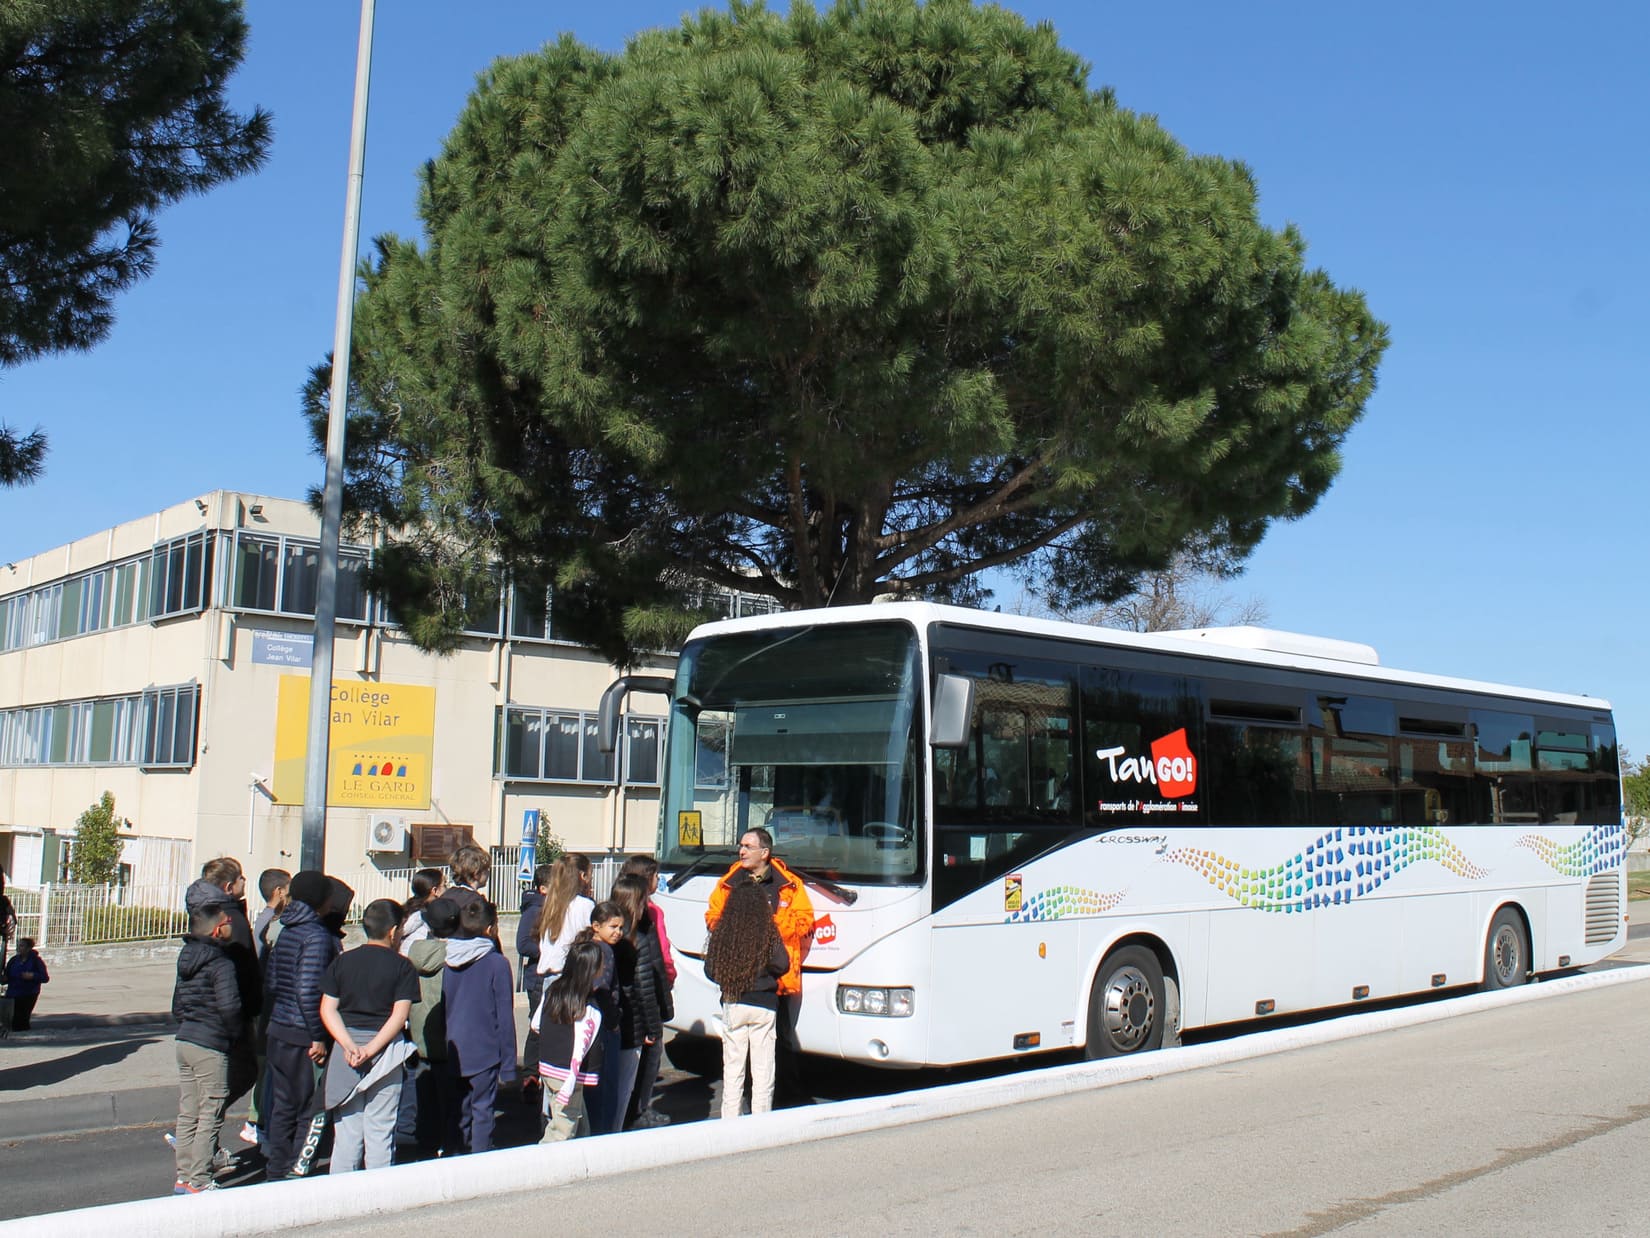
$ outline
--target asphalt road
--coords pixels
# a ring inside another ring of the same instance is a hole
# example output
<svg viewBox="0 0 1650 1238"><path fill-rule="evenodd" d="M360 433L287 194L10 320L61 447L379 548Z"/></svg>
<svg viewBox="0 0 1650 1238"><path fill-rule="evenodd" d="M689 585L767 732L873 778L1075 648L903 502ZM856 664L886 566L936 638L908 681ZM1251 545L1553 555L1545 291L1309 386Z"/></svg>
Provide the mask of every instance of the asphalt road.
<svg viewBox="0 0 1650 1238"><path fill-rule="evenodd" d="M1529 1003L1295 1052L989 1112L734 1157L588 1181L562 1189L419 1211L418 1227L427 1232L629 1232L686 1235L784 1231L820 1235L1134 1235L1403 1236L1641 1234L1650 1211L1650 1080L1642 1059L1650 1037L1650 984L1629 984ZM350 1222L351 1235L405 1235L407 1219Z"/></svg>
<svg viewBox="0 0 1650 1238"><path fill-rule="evenodd" d="M140 1122L117 1129L62 1136L44 1134L51 1126L25 1132L0 1131L0 1184L0 1216L20 1216L167 1194L173 1176L172 1153L160 1136L168 1124ZM809 1071L810 1090L821 1100L888 1094L1016 1069L1034 1069L1068 1059L1047 1058L942 1071L883 1071L816 1062ZM719 1082L669 1070L661 1079L661 1107L678 1122L701 1120L717 1112ZM112 1031L79 1053L113 1055L112 1069L123 1070L120 1060L137 1061L131 1054L170 1054L170 1038L147 1028ZM1407 1068L1382 1081L1369 1103L1380 1111L1413 1095ZM507 1106L499 1133L504 1147L533 1140L527 1112ZM1109 1157L1118 1144L1115 1133L1103 1133L1099 1146L1106 1152L1095 1161L1097 1181L1110 1182ZM1619 1039L1619 1029L1598 1032L1586 1021L1554 1034L1553 1045L1566 1045L1577 1039L1577 1025L1591 1035ZM1647 951L1642 944L1599 966L1639 965ZM1190 1041L1230 1038L1260 1025L1201 1032ZM254 1155L229 1182L257 1180L258 1166ZM238 1120L226 1127L226 1145L237 1149ZM1650 924L1634 926L1629 936L1635 940L1650 936ZM1570 1003L1568 998L1521 1008L1533 1011ZM1625 989L1642 993L1650 1003L1650 985L1629 985ZM704 1173L720 1178L727 1167L712 1163ZM1621 1065L1623 1076L1641 1072L1634 1063ZM64 1108L64 1122L87 1125ZM151 1114L163 1111L156 1105L134 1106ZM975 1171L995 1181L1000 1176L981 1167ZM1634 1224L1621 1232L1638 1233L1647 1227ZM979 1160L977 1152L964 1155L964 1161ZM37 1073L39 1065L15 1068ZM1284 1092L1293 1095L1299 1089L1285 1085ZM1228 1232L1185 1229L1178 1232ZM1021 1227L1007 1224L1010 1233Z"/></svg>

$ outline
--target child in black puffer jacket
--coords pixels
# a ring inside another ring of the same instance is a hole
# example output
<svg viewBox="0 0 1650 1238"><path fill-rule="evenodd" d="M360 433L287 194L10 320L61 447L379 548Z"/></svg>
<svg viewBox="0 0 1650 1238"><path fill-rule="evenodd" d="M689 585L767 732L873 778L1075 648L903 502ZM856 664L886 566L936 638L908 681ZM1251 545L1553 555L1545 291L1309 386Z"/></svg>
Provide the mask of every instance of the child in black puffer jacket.
<svg viewBox="0 0 1650 1238"><path fill-rule="evenodd" d="M175 1133L177 1174L173 1194L192 1194L215 1188L210 1171L230 1094L230 1053L243 1033L243 1010L234 965L225 949L232 932L232 921L221 903L204 903L190 913L190 927L178 959L172 1011L179 1024L176 1036L176 1052L180 1081L179 1114Z"/></svg>

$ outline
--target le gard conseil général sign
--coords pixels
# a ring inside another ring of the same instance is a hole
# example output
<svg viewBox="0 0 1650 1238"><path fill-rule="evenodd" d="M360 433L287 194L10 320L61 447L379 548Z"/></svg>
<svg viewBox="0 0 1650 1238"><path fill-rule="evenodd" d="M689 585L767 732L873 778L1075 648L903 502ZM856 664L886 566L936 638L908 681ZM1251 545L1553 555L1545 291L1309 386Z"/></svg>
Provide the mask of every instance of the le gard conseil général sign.
<svg viewBox="0 0 1650 1238"><path fill-rule="evenodd" d="M328 806L337 807L428 809L430 803L436 689L430 686L333 680L328 763ZM310 685L309 676L287 675L279 678L272 792L277 803L303 803Z"/></svg>

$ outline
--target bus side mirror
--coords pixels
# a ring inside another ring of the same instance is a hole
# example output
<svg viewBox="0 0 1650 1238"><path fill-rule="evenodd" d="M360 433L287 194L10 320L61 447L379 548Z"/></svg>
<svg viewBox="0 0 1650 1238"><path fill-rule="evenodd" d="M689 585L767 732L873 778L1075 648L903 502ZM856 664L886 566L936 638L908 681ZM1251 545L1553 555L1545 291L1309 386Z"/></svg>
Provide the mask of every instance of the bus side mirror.
<svg viewBox="0 0 1650 1238"><path fill-rule="evenodd" d="M931 746L938 748L960 748L966 745L970 736L973 707L974 680L970 677L943 672L936 679L933 698Z"/></svg>
<svg viewBox="0 0 1650 1238"><path fill-rule="evenodd" d="M619 725L626 696L633 691L651 692L670 697L674 690L674 681L668 677L647 675L629 675L618 678L606 689L599 703L597 740L599 749L603 754L615 752L617 746Z"/></svg>

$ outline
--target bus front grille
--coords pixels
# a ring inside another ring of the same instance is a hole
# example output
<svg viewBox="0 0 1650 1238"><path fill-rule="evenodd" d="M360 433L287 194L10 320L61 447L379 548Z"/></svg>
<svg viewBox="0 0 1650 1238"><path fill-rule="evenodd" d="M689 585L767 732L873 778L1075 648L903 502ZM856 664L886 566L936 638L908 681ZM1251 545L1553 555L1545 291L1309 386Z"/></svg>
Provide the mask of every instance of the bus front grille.
<svg viewBox="0 0 1650 1238"><path fill-rule="evenodd" d="M1617 872L1596 875L1589 880L1586 891L1585 914L1585 940L1588 945L1610 941L1617 933L1621 915L1620 898L1620 877Z"/></svg>

